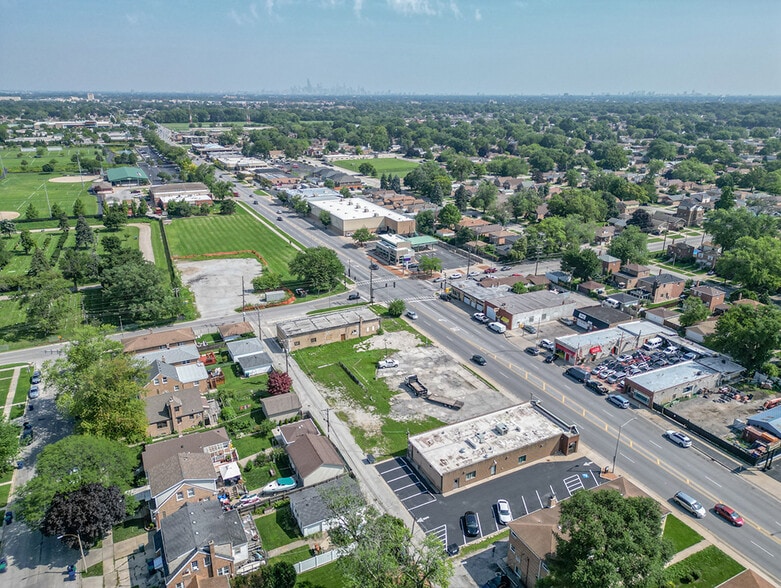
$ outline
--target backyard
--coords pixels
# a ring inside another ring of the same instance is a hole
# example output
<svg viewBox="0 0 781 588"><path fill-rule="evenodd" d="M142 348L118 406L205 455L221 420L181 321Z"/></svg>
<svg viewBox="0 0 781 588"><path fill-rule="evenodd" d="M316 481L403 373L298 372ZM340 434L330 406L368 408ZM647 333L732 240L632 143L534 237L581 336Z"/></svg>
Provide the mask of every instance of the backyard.
<svg viewBox="0 0 781 588"><path fill-rule="evenodd" d="M290 508L289 502L285 502L284 504L277 507L273 513L254 518L262 542L263 548L267 551L281 547L303 538L299 530Z"/></svg>
<svg viewBox="0 0 781 588"><path fill-rule="evenodd" d="M714 588L744 570L745 568L715 546L710 545L666 569L665 576L668 582L665 586L677 587L684 586L695 588Z"/></svg>

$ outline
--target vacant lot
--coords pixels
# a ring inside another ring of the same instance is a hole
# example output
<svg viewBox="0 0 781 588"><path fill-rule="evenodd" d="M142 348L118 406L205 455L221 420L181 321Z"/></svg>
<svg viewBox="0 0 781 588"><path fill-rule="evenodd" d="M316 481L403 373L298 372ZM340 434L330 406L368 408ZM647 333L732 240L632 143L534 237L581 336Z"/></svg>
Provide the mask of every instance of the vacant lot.
<svg viewBox="0 0 781 588"><path fill-rule="evenodd" d="M252 279L263 272L261 264L253 257L243 259L224 259L192 262L177 261L176 266L181 274L182 282L194 293L197 310L202 318L215 318L229 315L242 306L243 300L247 305L259 303L259 296L252 291ZM242 277L244 281L244 297L242 297Z"/></svg>
<svg viewBox="0 0 781 588"><path fill-rule="evenodd" d="M393 158L372 158L370 159L358 159L334 161L333 165L357 172L361 164L365 163L369 163L375 168L378 176L386 174L398 175L403 178L407 173L419 166L417 161Z"/></svg>
<svg viewBox="0 0 781 588"><path fill-rule="evenodd" d="M732 428L735 418L745 422L747 418L756 414L761 408L767 397L755 394L755 399L746 403L738 402L733 400L729 402L717 402L722 397L717 394L710 394L707 399L700 396L679 403L669 408L675 412L688 419L712 433L722 438L727 439L734 434Z"/></svg>
<svg viewBox="0 0 781 588"><path fill-rule="evenodd" d="M79 197L84 205L86 215L95 215L97 211L97 199L86 191L91 183L85 182L83 190L81 183L56 183L47 181L62 175L59 170L51 174L37 173L9 173L6 178L0 181L0 210L17 212L23 216L29 204L33 204L37 209L41 217L49 217L50 207L56 203L68 214L72 214L73 204Z"/></svg>
<svg viewBox="0 0 781 588"><path fill-rule="evenodd" d="M268 264L270 269L282 275L284 280L289 277L288 264L296 254L296 250L291 243L259 222L241 207L237 207L235 215L214 215L207 217L194 217L182 219L176 219L165 227L171 253L174 258L188 257L206 259L209 254L224 253L243 251L256 251ZM232 257L249 257L236 254Z"/></svg>

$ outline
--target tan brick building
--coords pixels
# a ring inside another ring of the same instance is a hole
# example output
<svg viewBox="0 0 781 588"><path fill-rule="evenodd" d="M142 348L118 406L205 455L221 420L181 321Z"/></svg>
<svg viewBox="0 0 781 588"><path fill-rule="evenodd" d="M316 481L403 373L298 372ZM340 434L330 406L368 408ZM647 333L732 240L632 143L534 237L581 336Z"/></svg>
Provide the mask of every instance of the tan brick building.
<svg viewBox="0 0 781 588"><path fill-rule="evenodd" d="M407 457L417 471L426 478L434 490L445 495L482 482L496 476L515 471L525 465L553 455L568 455L577 451L579 433L575 426L563 427L560 420L538 404L526 403L491 413L410 437L408 441Z"/></svg>
<svg viewBox="0 0 781 588"><path fill-rule="evenodd" d="M308 347L324 345L329 343L373 335L380 330L380 318L367 308L355 308L357 309L317 315L277 324L277 339L281 346L290 352Z"/></svg>
<svg viewBox="0 0 781 588"><path fill-rule="evenodd" d="M217 492L216 484L218 476L208 455L204 453L180 453L166 459L148 470L148 476L151 498L149 506L151 515L159 529L161 520L180 509L185 504L207 500L214 500Z"/></svg>

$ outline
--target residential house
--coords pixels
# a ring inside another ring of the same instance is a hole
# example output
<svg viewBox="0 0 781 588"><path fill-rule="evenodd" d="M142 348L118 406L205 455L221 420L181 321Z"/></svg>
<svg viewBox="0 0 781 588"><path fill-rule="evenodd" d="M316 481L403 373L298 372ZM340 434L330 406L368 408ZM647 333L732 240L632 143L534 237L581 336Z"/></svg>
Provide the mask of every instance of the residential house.
<svg viewBox="0 0 781 588"><path fill-rule="evenodd" d="M644 292L643 298L648 298L652 304L672 300L677 300L684 290L686 281L685 279L668 273L662 273L655 276L650 276L642 278L638 281L636 291Z"/></svg>
<svg viewBox="0 0 781 588"><path fill-rule="evenodd" d="M599 294L603 294L606 286L604 284L594 281L591 280L580 283L578 286L578 291L586 295L589 295L593 293L597 295Z"/></svg>
<svg viewBox="0 0 781 588"><path fill-rule="evenodd" d="M160 521L178 510L186 504L214 499L217 493L217 474L209 456L204 453L179 453L168 458L149 470L148 477L151 498L149 506L151 516L159 530Z"/></svg>
<svg viewBox="0 0 781 588"><path fill-rule="evenodd" d="M282 446L286 446L294 443L297 439L307 435L320 435L320 432L313 420L310 418L304 418L304 419L278 427L279 432L278 439Z"/></svg>
<svg viewBox="0 0 781 588"><path fill-rule="evenodd" d="M725 302L726 291L710 286L701 285L690 289L689 294L702 300L711 312L714 312L717 306Z"/></svg>
<svg viewBox="0 0 781 588"><path fill-rule="evenodd" d="M282 422L299 416L301 411L302 405L297 395L292 391L285 394L274 395L261 399L262 410L266 418L276 423Z"/></svg>
<svg viewBox="0 0 781 588"><path fill-rule="evenodd" d="M623 215L624 214L631 215L634 211L638 209L640 205L639 201L635 200L628 200L624 201L618 200L616 204L619 214Z"/></svg>
<svg viewBox="0 0 781 588"><path fill-rule="evenodd" d="M557 535L562 533L559 525L560 509L558 503L551 503L549 508L544 508L512 521L508 525L510 532L506 562L509 569L524 586L530 588L536 584L538 580L548 575L547 560L556 553ZM589 491L615 490L625 497L649 497L646 493L625 478L619 477ZM669 508L662 506L663 516L669 515ZM564 534L565 539L569 536Z"/></svg>
<svg viewBox="0 0 781 588"><path fill-rule="evenodd" d="M159 534L166 588L184 588L196 577L233 576L239 566L249 558L249 539L237 510L224 511L218 500L190 503L162 519Z"/></svg>
<svg viewBox="0 0 781 588"><path fill-rule="evenodd" d="M326 504L322 497L324 492L333 492L346 493L350 495L360 495L360 489L357 483L352 478L346 476L326 482L315 488L305 488L290 495L290 510L303 536L306 537L318 533L324 533L337 524L333 511Z"/></svg>
<svg viewBox="0 0 781 588"><path fill-rule="evenodd" d="M174 433L180 433L184 430L205 424L208 420L208 403L198 389L191 388L174 393L168 392L151 396L144 399L146 414L148 422L147 433L148 437L156 437L168 435Z"/></svg>
<svg viewBox="0 0 781 588"><path fill-rule="evenodd" d="M705 243L695 252L695 262L699 267L713 269L722 254L721 248L710 243Z"/></svg>
<svg viewBox="0 0 781 588"><path fill-rule="evenodd" d="M168 393L177 393L195 388L200 394L208 391L208 374L202 363L171 365L157 359L148 367L148 382L143 386L146 396Z"/></svg>
<svg viewBox="0 0 781 588"><path fill-rule="evenodd" d="M604 300L604 304L611 307L616 308L625 312L632 312L640 305L640 299L629 294L620 292L618 293L611 294Z"/></svg>
<svg viewBox="0 0 781 588"><path fill-rule="evenodd" d="M271 371L273 364L271 357L268 354L265 347L258 337L239 339L227 342L227 347L231 360L239 365L245 377L251 377Z"/></svg>
<svg viewBox="0 0 781 588"><path fill-rule="evenodd" d="M607 254L599 255L599 259L602 264L602 275L609 275L618 273L620 271L621 263L620 259Z"/></svg>
<svg viewBox="0 0 781 588"><path fill-rule="evenodd" d="M174 366L196 363L200 360L200 353L198 347L193 344L188 344L166 349L146 352L137 355L137 358L148 365L158 361Z"/></svg>
<svg viewBox="0 0 781 588"><path fill-rule="evenodd" d="M181 328L172 330L153 332L150 333L126 338L122 342L125 353L138 354L155 351L162 350L185 345L194 345L196 342L196 338L192 328Z"/></svg>
<svg viewBox="0 0 781 588"><path fill-rule="evenodd" d="M668 245L667 250L667 254L677 262L686 262L693 259L696 251L695 247L683 241L678 241L680 242Z"/></svg>
<svg viewBox="0 0 781 588"><path fill-rule="evenodd" d="M246 321L244 322L232 323L218 326L218 330L221 337L224 342L229 342L250 334L254 334L254 329L252 325Z"/></svg>
<svg viewBox="0 0 781 588"><path fill-rule="evenodd" d="M620 288L632 289L635 288L639 280L650 275L650 268L637 264L632 263L622 266L620 271L613 276L613 282Z"/></svg>
<svg viewBox="0 0 781 588"><path fill-rule="evenodd" d="M680 327L679 319L680 313L674 311L660 306L659 308L649 309L645 311L644 318L649 321L669 328L676 329Z"/></svg>
<svg viewBox="0 0 781 588"><path fill-rule="evenodd" d="M686 328L685 333L686 338L696 343L703 344L706 338L710 335L715 334L718 321L715 319L701 322Z"/></svg>
<svg viewBox="0 0 781 588"><path fill-rule="evenodd" d="M603 226L596 229L595 234L594 244L599 245L608 245L612 240L616 233L616 226Z"/></svg>
<svg viewBox="0 0 781 588"><path fill-rule="evenodd" d="M311 486L337 477L346 473L346 466L333 445L327 438L319 435L306 435L299 438L292 444L287 447L287 452L292 466L303 486Z"/></svg>
<svg viewBox="0 0 781 588"><path fill-rule="evenodd" d="M679 230L686 226L686 220L664 210L657 210L653 212L652 219L655 227L661 230L661 232L668 230Z"/></svg>
<svg viewBox="0 0 781 588"><path fill-rule="evenodd" d="M681 201L678 205L675 215L683 220L686 226L700 226L704 218L704 206L694 198L688 198Z"/></svg>
<svg viewBox="0 0 781 588"><path fill-rule="evenodd" d="M216 429L183 435L179 437L146 445L142 454L142 464L148 478L150 469L172 456L181 453L204 453L209 456L216 471L223 464L238 461L238 455L231 443L225 428L221 427Z"/></svg>

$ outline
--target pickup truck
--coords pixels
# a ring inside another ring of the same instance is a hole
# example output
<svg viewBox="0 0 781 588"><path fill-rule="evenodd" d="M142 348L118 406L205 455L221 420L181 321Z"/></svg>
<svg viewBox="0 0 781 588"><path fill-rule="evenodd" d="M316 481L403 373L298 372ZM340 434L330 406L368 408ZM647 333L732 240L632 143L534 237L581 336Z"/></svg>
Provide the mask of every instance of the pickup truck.
<svg viewBox="0 0 781 588"><path fill-rule="evenodd" d="M384 360L380 360L377 365L378 369L393 368L398 367L399 365L398 361L394 359L386 359Z"/></svg>

